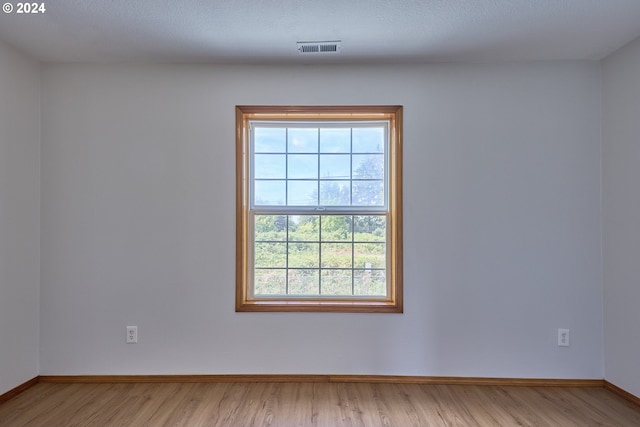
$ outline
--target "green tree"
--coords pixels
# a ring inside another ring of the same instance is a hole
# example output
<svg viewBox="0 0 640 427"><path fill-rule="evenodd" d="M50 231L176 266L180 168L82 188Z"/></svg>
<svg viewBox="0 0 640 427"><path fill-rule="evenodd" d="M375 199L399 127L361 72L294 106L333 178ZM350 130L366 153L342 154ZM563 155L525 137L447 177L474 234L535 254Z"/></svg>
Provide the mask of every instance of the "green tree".
<svg viewBox="0 0 640 427"><path fill-rule="evenodd" d="M325 181L321 186L320 196L319 200L321 205L347 205L350 203L349 190L349 186L343 182Z"/></svg>
<svg viewBox="0 0 640 427"><path fill-rule="evenodd" d="M256 241L279 241L286 240L287 230L287 215L255 215L255 231Z"/></svg>
<svg viewBox="0 0 640 427"><path fill-rule="evenodd" d="M382 181L365 181L359 183L357 189L353 194L354 204L358 205L375 206L384 204L384 190L381 189ZM384 238L386 221L384 216L355 216L353 225L355 233L362 233ZM368 156L364 162L355 170L354 176L361 179L373 179L377 180L384 176L384 166L382 156Z"/></svg>
<svg viewBox="0 0 640 427"><path fill-rule="evenodd" d="M354 190L352 196L354 204L358 205L373 206L378 206L384 204L384 192L382 186L382 179L384 176L384 166L382 156L376 155L371 155L366 157L365 161L360 164L354 172L354 178L360 179L373 180L371 181L361 181L357 182L357 186L354 186Z"/></svg>
<svg viewBox="0 0 640 427"><path fill-rule="evenodd" d="M286 230L287 220L286 216L282 215L257 215L255 219L255 226L256 232L280 232Z"/></svg>
<svg viewBox="0 0 640 427"><path fill-rule="evenodd" d="M349 238L351 231L351 222L348 216L326 215L322 217L322 226L323 240L346 240Z"/></svg>
<svg viewBox="0 0 640 427"><path fill-rule="evenodd" d="M317 216L301 216L300 222L298 224L298 230L300 233L313 234L318 234L318 220Z"/></svg>

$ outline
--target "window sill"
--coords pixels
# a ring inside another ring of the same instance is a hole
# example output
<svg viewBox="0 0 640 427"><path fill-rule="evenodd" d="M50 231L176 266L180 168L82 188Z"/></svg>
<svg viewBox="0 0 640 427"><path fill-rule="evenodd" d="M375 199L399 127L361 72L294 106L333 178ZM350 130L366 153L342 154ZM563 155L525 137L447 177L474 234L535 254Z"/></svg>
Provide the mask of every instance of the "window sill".
<svg viewBox="0 0 640 427"><path fill-rule="evenodd" d="M253 300L240 302L236 306L236 312L325 312L348 313L402 313L403 309L402 304L397 301L369 301L337 300L328 300L324 301L318 300Z"/></svg>

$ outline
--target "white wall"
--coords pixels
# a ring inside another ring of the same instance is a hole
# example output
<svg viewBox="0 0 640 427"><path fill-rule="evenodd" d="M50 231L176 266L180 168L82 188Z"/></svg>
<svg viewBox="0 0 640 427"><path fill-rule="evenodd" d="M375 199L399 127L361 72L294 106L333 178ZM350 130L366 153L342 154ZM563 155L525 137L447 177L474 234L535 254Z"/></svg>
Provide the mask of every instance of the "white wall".
<svg viewBox="0 0 640 427"><path fill-rule="evenodd" d="M41 374L321 373L577 378L602 378L602 304L600 218L600 64L582 63L475 65L308 67L64 65L47 65L43 71ZM404 104L405 314L234 313L234 177L234 106L240 104ZM558 327L572 328L572 347L556 347ZM125 325L138 325L140 343L125 345Z"/></svg>
<svg viewBox="0 0 640 427"><path fill-rule="evenodd" d="M640 217L640 38L608 57L603 63L603 227L605 358L605 379L640 397Z"/></svg>
<svg viewBox="0 0 640 427"><path fill-rule="evenodd" d="M23 57L0 42L0 394L5 392L33 378L38 375L39 303L39 257L40 173L40 76L38 64Z"/></svg>

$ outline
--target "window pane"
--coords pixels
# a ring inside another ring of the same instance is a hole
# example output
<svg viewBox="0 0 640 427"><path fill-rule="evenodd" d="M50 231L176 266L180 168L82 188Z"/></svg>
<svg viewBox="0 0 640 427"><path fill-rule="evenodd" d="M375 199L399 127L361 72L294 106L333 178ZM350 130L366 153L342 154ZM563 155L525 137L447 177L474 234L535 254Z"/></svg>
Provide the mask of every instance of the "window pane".
<svg viewBox="0 0 640 427"><path fill-rule="evenodd" d="M320 155L320 178L346 179L351 179L351 156L342 154L343 155Z"/></svg>
<svg viewBox="0 0 640 427"><path fill-rule="evenodd" d="M317 181L298 181L290 180L288 183L288 199L287 204L291 206L313 206L318 204L318 185Z"/></svg>
<svg viewBox="0 0 640 427"><path fill-rule="evenodd" d="M282 241L286 240L287 217L284 215L257 215L254 217L255 225L254 223L255 233L255 241Z"/></svg>
<svg viewBox="0 0 640 427"><path fill-rule="evenodd" d="M255 252L255 268L286 268L287 244L285 243L276 243L256 242L254 250Z"/></svg>
<svg viewBox="0 0 640 427"><path fill-rule="evenodd" d="M352 296L352 270L321 270L321 291L322 295L339 296Z"/></svg>
<svg viewBox="0 0 640 427"><path fill-rule="evenodd" d="M363 270L354 270L354 295L369 296L386 296L386 278L384 271L369 270L371 271Z"/></svg>
<svg viewBox="0 0 640 427"><path fill-rule="evenodd" d="M290 295L319 295L319 270L288 270L289 287L288 285Z"/></svg>
<svg viewBox="0 0 640 427"><path fill-rule="evenodd" d="M375 179L384 180L384 155L377 155L353 155L353 179Z"/></svg>
<svg viewBox="0 0 640 427"><path fill-rule="evenodd" d="M261 296L278 295L284 295L286 292L286 270L282 269L256 269L254 275L254 293Z"/></svg>
<svg viewBox="0 0 640 427"><path fill-rule="evenodd" d="M295 215L289 217L289 241L310 241L315 242L319 241L319 217L316 215Z"/></svg>
<svg viewBox="0 0 640 427"><path fill-rule="evenodd" d="M353 226L354 230L354 241L359 242L367 242L372 241L385 242L386 238L386 217L382 215L364 215L362 216L354 216L354 222Z"/></svg>
<svg viewBox="0 0 640 427"><path fill-rule="evenodd" d="M263 153L267 152L276 153L284 153L286 150L286 128L281 128L256 127L254 131L254 151L257 153Z"/></svg>
<svg viewBox="0 0 640 427"><path fill-rule="evenodd" d="M352 268L352 243L322 243L321 248L321 266L325 268Z"/></svg>
<svg viewBox="0 0 640 427"><path fill-rule="evenodd" d="M291 153L314 153L318 152L318 128L288 128L288 151Z"/></svg>
<svg viewBox="0 0 640 427"><path fill-rule="evenodd" d="M343 216L341 215L321 215L322 232L321 239L323 241L352 241L352 217L348 215Z"/></svg>
<svg viewBox="0 0 640 427"><path fill-rule="evenodd" d="M319 205L331 206L340 205L350 205L350 181L320 181L320 198Z"/></svg>
<svg viewBox="0 0 640 427"><path fill-rule="evenodd" d="M353 128L353 153L384 153L385 137L385 127L376 127L374 128Z"/></svg>
<svg viewBox="0 0 640 427"><path fill-rule="evenodd" d="M255 158L254 166L255 170L254 174L256 179L267 178L271 178L286 179L286 155L262 154L256 154L254 158Z"/></svg>
<svg viewBox="0 0 640 427"><path fill-rule="evenodd" d="M257 205L284 205L286 196L286 181L269 181L255 180L254 191L254 203Z"/></svg>
<svg viewBox="0 0 640 427"><path fill-rule="evenodd" d="M350 153L351 149L351 128L340 128L334 129L328 128L330 129L320 129L320 152L325 153Z"/></svg>
<svg viewBox="0 0 640 427"><path fill-rule="evenodd" d="M288 155L288 179L318 179L318 155L306 155Z"/></svg>
<svg viewBox="0 0 640 427"><path fill-rule="evenodd" d="M386 256L385 258L386 247L386 243L354 243L354 268L361 268L369 269L374 268L380 268L384 269L386 266Z"/></svg>
<svg viewBox="0 0 640 427"><path fill-rule="evenodd" d="M352 204L359 206L384 206L384 185L383 181L353 181L352 185L353 187L353 193Z"/></svg>
<svg viewBox="0 0 640 427"><path fill-rule="evenodd" d="M291 242L288 245L288 264L289 268L319 268L319 243Z"/></svg>

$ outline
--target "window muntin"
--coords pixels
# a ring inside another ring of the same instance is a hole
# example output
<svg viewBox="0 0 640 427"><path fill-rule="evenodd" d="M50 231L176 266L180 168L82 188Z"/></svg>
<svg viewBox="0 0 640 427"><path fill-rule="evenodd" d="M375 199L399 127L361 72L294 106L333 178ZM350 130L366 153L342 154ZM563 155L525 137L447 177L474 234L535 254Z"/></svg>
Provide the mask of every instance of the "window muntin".
<svg viewBox="0 0 640 427"><path fill-rule="evenodd" d="M350 209L356 206L371 210L387 209L387 151L389 130L387 121L349 122L278 122L250 121L250 175L251 209L266 208L275 206Z"/></svg>
<svg viewBox="0 0 640 427"><path fill-rule="evenodd" d="M386 226L387 220L385 215L289 215L255 214L254 218L254 271L252 293L255 298L317 297L360 298L372 297L378 299L387 297L388 291L386 276L387 263L386 256Z"/></svg>
<svg viewBox="0 0 640 427"><path fill-rule="evenodd" d="M238 160L238 224L237 311L363 311L402 312L401 284L401 107L365 107L366 112L354 118L352 113L341 112L356 107L237 107Z"/></svg>

